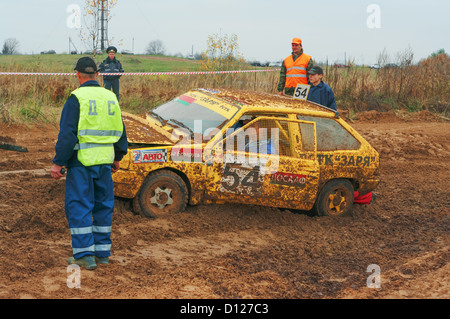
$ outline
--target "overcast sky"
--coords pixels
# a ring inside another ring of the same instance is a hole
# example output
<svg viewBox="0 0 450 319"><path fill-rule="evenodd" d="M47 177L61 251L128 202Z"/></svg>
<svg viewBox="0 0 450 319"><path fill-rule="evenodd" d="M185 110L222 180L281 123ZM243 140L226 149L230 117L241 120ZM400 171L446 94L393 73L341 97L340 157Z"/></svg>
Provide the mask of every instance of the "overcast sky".
<svg viewBox="0 0 450 319"><path fill-rule="evenodd" d="M300 37L303 41L304 51L317 61L342 62L352 58L357 64L372 64L377 62L378 55L384 50L395 63L397 53L412 50L415 62L440 49L450 52L450 0L339 0L304 1L300 0L141 0L119 0L111 10L112 18L109 24L109 35L113 44L118 46L119 50L132 50L136 53L143 53L152 40L161 40L168 54L180 54L200 53L206 49L208 36L215 34L238 35L239 50L247 60L280 61L290 54L292 37ZM19 52L23 54L37 54L42 51L54 50L58 53L68 52L70 37L78 50L87 50L87 44L80 39L80 29L73 25L72 13L68 9L72 4L84 9L85 0L20 0L16 1L0 0L0 46L8 38L16 38L19 43Z"/></svg>

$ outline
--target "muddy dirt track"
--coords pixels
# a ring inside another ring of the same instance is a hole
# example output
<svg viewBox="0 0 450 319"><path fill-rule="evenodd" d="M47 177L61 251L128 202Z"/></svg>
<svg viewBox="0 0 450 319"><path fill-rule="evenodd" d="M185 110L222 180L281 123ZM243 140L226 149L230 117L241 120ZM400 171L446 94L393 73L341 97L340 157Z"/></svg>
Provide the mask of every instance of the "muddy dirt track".
<svg viewBox="0 0 450 319"><path fill-rule="evenodd" d="M64 213L64 180L55 181L48 176L58 131L56 126L32 126L0 124L0 140L26 147L28 152L24 153L0 149L0 298L73 298L224 299L245 298L259 299L430 298L446 299L450 297L450 220L449 216L450 182L449 164L450 146L449 140L450 124L425 112L400 118L391 113L362 112L352 124L381 154L380 177L382 181L377 190L378 198L371 206L355 206L351 216L342 218L314 217L279 209L238 205L218 205L190 207L184 212L170 217L153 220L134 215L129 201L117 199L113 223L111 264L99 266L95 271L81 270L81 288L67 288L67 259L71 254L70 235ZM371 264L379 265L381 288L367 288L367 278L374 273L366 271Z"/></svg>

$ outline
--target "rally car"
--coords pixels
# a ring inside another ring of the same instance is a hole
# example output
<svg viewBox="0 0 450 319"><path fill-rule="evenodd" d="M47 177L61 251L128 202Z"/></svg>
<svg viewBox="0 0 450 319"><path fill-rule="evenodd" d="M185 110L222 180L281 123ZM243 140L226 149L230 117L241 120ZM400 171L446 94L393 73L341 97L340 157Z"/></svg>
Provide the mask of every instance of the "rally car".
<svg viewBox="0 0 450 319"><path fill-rule="evenodd" d="M379 165L379 153L335 111L314 103L285 96L236 90L214 89L199 89L189 91L147 113L144 117L123 113L129 144L128 153L120 163L121 169L113 175L115 196L132 199L134 212L153 218L183 211L188 205L240 203L314 212L320 216L331 215L337 216L349 214L352 210L355 190L361 195L371 192L378 185L377 172Z"/></svg>

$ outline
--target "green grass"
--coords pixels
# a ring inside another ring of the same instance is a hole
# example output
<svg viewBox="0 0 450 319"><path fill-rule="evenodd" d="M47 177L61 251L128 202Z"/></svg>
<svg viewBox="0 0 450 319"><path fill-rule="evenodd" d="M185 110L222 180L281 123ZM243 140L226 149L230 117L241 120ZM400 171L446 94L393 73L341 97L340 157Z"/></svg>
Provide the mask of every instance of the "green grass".
<svg viewBox="0 0 450 319"><path fill-rule="evenodd" d="M71 92L77 88L79 84L75 76L46 76L0 75L0 122L13 123L47 122L54 123L58 122L61 109ZM267 77L274 76L270 72L265 74L214 75L179 75L123 76L120 81L120 105L123 110L131 113L140 114L193 88L204 87L214 87L214 83L223 83L225 79L232 80L236 79L240 87L245 86L254 89L258 88L257 78L262 83L268 82ZM0 55L0 72L68 73L74 74L73 68L79 58L86 55L50 54L52 55L18 55L12 56ZM163 56L137 55L124 55L118 54L117 59L121 61L125 72L130 73L165 72L186 72L201 71L203 62L180 58ZM99 65L108 55L104 54L94 57ZM99 77L99 83L103 85L103 78Z"/></svg>
<svg viewBox="0 0 450 319"><path fill-rule="evenodd" d="M51 54L45 55L0 55L0 71L9 72L46 72L67 73L74 72L73 69L78 59L86 55ZM142 55L125 55L117 54L116 57L122 64L125 72L153 72L196 71L200 69L200 63L197 61L173 57ZM99 64L107 57L106 53L95 57L96 62Z"/></svg>
<svg viewBox="0 0 450 319"><path fill-rule="evenodd" d="M72 72L76 61L72 56L68 55L0 55L0 70L7 72Z"/></svg>

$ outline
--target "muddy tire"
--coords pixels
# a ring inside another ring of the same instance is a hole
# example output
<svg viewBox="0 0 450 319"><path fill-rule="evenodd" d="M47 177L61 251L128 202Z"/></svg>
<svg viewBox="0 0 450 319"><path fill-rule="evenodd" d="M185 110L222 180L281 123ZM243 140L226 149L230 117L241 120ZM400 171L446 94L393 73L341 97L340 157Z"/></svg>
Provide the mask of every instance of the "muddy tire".
<svg viewBox="0 0 450 319"><path fill-rule="evenodd" d="M140 215L145 216L142 211L139 201L139 194L134 198L132 200L132 209L134 214L136 215Z"/></svg>
<svg viewBox="0 0 450 319"><path fill-rule="evenodd" d="M319 195L314 206L313 212L320 216L346 216L350 214L352 210L353 206L354 196L354 190L352 184L347 180L334 180L329 182L324 186Z"/></svg>
<svg viewBox="0 0 450 319"><path fill-rule="evenodd" d="M185 183L181 177L171 171L165 170L149 173L142 187L137 196L137 200L136 200L140 207L139 213L144 216L150 218L156 218L184 211L188 202L188 190Z"/></svg>

